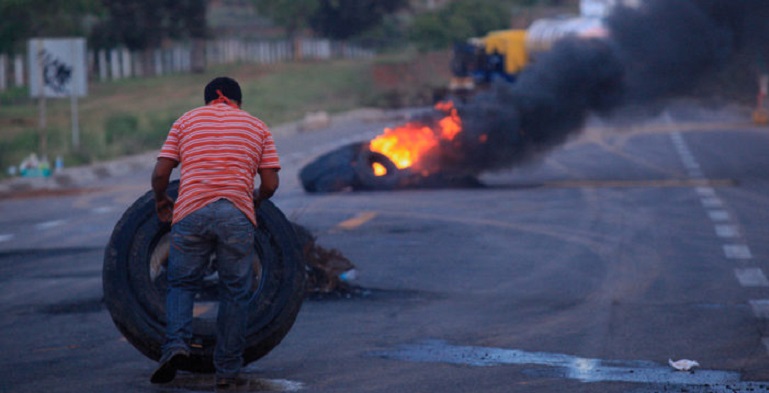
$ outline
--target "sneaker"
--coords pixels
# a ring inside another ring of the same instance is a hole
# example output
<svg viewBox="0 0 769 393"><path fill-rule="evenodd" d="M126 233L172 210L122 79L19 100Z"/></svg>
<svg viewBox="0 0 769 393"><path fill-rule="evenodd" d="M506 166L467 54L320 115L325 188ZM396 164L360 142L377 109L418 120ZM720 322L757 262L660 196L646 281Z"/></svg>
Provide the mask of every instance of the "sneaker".
<svg viewBox="0 0 769 393"><path fill-rule="evenodd" d="M221 377L217 376L215 384L216 391L221 391L236 390L241 387L249 386L249 380L238 377Z"/></svg>
<svg viewBox="0 0 769 393"><path fill-rule="evenodd" d="M187 349L177 348L163 355L159 361L159 365L151 377L151 383L160 384L171 382L175 378L177 369L187 361L189 357L189 352Z"/></svg>

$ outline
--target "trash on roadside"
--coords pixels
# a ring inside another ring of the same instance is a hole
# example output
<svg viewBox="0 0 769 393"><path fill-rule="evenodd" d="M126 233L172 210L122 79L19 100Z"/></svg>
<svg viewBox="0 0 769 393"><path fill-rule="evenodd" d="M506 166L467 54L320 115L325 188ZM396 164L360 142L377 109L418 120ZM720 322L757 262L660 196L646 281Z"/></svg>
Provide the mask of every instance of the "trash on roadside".
<svg viewBox="0 0 769 393"><path fill-rule="evenodd" d="M669 358L669 365L675 369L679 371L689 371L695 367L699 367L701 365L696 361L687 359L683 359L675 361Z"/></svg>
<svg viewBox="0 0 769 393"><path fill-rule="evenodd" d="M353 263L338 250L325 248L317 244L315 236L306 228L298 224L292 223L301 243L306 264L307 282L306 291L308 295L314 295L336 293L342 295L346 295L356 291L356 287L351 282L357 278L357 271Z"/></svg>
<svg viewBox="0 0 769 393"><path fill-rule="evenodd" d="M50 164L45 156L40 160L34 152L25 158L19 166L19 170L22 177L47 177L51 175L51 171Z"/></svg>
<svg viewBox="0 0 769 393"><path fill-rule="evenodd" d="M351 282L356 280L357 278L357 270L353 268L340 274L339 277L342 281L347 282Z"/></svg>
<svg viewBox="0 0 769 393"><path fill-rule="evenodd" d="M54 168L57 173L64 169L64 162L62 157L58 155L55 161L55 165Z"/></svg>

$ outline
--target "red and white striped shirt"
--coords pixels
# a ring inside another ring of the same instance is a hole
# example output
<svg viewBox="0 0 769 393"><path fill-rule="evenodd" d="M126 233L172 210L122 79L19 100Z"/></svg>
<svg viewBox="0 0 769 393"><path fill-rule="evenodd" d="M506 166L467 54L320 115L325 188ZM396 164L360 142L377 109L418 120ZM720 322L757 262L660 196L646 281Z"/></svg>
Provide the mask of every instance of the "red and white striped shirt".
<svg viewBox="0 0 769 393"><path fill-rule="evenodd" d="M267 168L280 168L279 159L272 136L268 128L261 120L238 108L224 103L216 103L194 109L184 114L174 123L158 156L174 160L181 163L181 174L179 195L175 203L172 224L175 224L191 213L221 198L228 199L256 225L256 220L253 202L254 181L258 169Z"/></svg>

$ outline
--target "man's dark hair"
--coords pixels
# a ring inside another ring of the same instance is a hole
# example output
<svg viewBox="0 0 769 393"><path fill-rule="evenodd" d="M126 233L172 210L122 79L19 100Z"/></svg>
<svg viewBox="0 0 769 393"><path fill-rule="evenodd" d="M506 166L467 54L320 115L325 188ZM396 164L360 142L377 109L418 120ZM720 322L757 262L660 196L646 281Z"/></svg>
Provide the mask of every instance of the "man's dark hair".
<svg viewBox="0 0 769 393"><path fill-rule="evenodd" d="M221 91L222 95L233 101L237 101L238 104L242 104L242 93L239 84L234 79L227 77L217 77L208 83L204 90L204 99L206 104L209 104L210 102L219 98L217 90Z"/></svg>

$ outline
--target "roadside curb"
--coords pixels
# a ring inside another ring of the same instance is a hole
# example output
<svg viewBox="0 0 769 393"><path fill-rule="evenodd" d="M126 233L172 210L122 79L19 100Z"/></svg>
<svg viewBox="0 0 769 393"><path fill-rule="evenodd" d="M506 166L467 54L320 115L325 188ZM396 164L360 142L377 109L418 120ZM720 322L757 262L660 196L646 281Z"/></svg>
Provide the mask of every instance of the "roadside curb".
<svg viewBox="0 0 769 393"><path fill-rule="evenodd" d="M18 177L5 180L0 183L0 198L12 196L18 193L25 193L43 190L47 191L78 188L86 186L90 183L107 178L122 175L138 169L150 171L154 164L157 151L132 156L119 158L108 162L100 162L85 166L66 168L57 171L49 177Z"/></svg>
<svg viewBox="0 0 769 393"><path fill-rule="evenodd" d="M104 162L99 162L77 167L70 167L58 170L49 177L16 177L0 181L0 199L31 193L37 191L48 191L67 190L83 188L100 180L118 176L135 171L145 171L148 177L155 163L158 150L148 152ZM361 108L338 114L329 116L328 121L321 124L311 125L307 123L306 119L279 125L271 128L273 135L280 137L319 131L341 124L354 121L363 122L369 122L406 119L408 111L402 110L386 110L371 108Z"/></svg>

